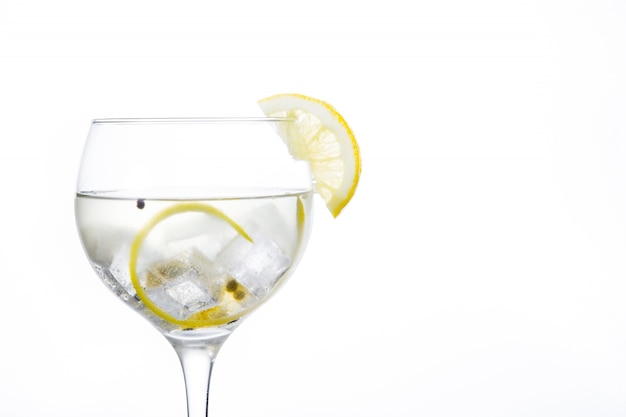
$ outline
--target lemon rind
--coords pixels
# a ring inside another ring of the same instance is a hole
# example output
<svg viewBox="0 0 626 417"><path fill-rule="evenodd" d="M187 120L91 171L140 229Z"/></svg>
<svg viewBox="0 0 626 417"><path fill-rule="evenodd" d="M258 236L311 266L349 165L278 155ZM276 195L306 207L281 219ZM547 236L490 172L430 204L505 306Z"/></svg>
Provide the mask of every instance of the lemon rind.
<svg viewBox="0 0 626 417"><path fill-rule="evenodd" d="M141 247L143 242L152 229L160 222L171 216L187 212L200 212L215 216L223 220L233 227L242 237L252 242L251 238L240 225L217 208L207 204L191 202L185 202L168 207L156 214L137 234L131 246L130 251L129 270L131 282L136 292L138 297L151 312L165 321L187 328L207 327L220 325L229 323L239 319L249 311L245 309L236 314L218 318L204 319L203 320L191 319L181 320L167 313L149 298L145 290L141 285L136 271L137 263Z"/></svg>

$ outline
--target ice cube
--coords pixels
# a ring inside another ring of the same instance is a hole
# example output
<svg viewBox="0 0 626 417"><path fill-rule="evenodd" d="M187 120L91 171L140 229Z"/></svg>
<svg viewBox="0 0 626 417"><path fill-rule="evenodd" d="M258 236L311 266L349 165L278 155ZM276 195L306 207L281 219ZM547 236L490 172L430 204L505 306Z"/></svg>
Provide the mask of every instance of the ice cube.
<svg viewBox="0 0 626 417"><path fill-rule="evenodd" d="M199 311L218 306L220 296L219 292L229 277L221 267L212 262L196 249L192 249L181 253L172 258L150 265L143 275L142 285L145 285L148 297L162 309L174 317L182 320Z"/></svg>
<svg viewBox="0 0 626 417"><path fill-rule="evenodd" d="M158 247L162 256L170 257L192 248L200 252L209 259L214 259L219 251L236 233L232 226L218 217L199 212L186 212L182 215L173 216L158 224L151 232L151 241L155 247Z"/></svg>
<svg viewBox="0 0 626 417"><path fill-rule="evenodd" d="M205 255L215 254L217 252L216 243L212 240L210 234L204 233L197 236L175 240L167 243L167 254L174 254L182 252L192 247L197 248Z"/></svg>
<svg viewBox="0 0 626 417"><path fill-rule="evenodd" d="M197 303L203 303L203 300L206 293L194 283L189 281L182 281L168 286L165 290L166 294L180 304L191 306Z"/></svg>
<svg viewBox="0 0 626 417"><path fill-rule="evenodd" d="M217 261L228 273L257 297L265 296L291 264L290 258L282 252L279 246L263 232L260 226L255 221L246 225L245 229L251 238L252 242L241 236L234 238L223 250L218 256Z"/></svg>
<svg viewBox="0 0 626 417"><path fill-rule="evenodd" d="M217 305L217 301L216 297L196 282L188 281L180 278L161 286L148 291L148 297L162 309L177 318L182 320L194 313Z"/></svg>
<svg viewBox="0 0 626 417"><path fill-rule="evenodd" d="M115 228L108 224L99 223L85 225L80 227L80 232L82 239L84 248L88 256L94 263L102 265L107 265L111 263L114 257L118 252L118 248L132 240L133 234L131 230L120 228Z"/></svg>
<svg viewBox="0 0 626 417"><path fill-rule="evenodd" d="M278 247L285 253L292 253L296 245L296 234L286 232L290 230L283 216L274 203L268 203L255 209L254 215L255 221L262 233L275 242Z"/></svg>
<svg viewBox="0 0 626 417"><path fill-rule="evenodd" d="M113 255L113 258L108 268L109 273L117 282L130 296L134 296L136 292L131 281L130 276L129 262L130 250L128 245L122 245L121 249Z"/></svg>

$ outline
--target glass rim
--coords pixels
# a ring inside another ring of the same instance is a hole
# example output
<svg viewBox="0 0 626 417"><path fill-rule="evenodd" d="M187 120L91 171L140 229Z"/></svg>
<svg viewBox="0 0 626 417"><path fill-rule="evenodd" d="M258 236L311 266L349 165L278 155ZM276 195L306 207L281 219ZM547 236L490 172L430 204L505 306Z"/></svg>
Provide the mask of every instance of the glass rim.
<svg viewBox="0 0 626 417"><path fill-rule="evenodd" d="M154 117L122 118L97 118L92 120L92 125L119 124L123 125L142 124L207 124L230 123L262 123L293 122L294 118L285 117L241 116L227 117L217 116L215 117Z"/></svg>

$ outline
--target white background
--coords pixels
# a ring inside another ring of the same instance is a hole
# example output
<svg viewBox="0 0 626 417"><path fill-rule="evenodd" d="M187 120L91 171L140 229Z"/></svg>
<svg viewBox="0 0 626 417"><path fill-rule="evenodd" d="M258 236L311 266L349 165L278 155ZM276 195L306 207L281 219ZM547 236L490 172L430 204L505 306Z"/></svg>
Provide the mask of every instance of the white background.
<svg viewBox="0 0 626 417"><path fill-rule="evenodd" d="M338 219L332 219L318 199L315 227L305 259L286 287L236 331L217 358L212 389L212 416L534 416L626 416L626 4L621 0L439 0L309 1L1 0L0 5L0 416L184 416L185 408L182 373L173 350L156 331L107 292L89 266L78 241L73 220L73 195L81 150L92 117L258 115L256 100L279 92L299 92L329 101L344 115L356 133L363 152L363 173L356 197Z"/></svg>

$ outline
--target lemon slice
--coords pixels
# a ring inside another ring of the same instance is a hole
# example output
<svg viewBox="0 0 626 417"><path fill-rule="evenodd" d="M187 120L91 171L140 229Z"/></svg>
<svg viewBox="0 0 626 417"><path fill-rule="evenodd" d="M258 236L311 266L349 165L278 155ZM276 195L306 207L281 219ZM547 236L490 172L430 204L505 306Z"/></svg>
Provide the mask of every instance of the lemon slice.
<svg viewBox="0 0 626 417"><path fill-rule="evenodd" d="M142 246L155 227L163 221L175 215L186 213L201 213L212 217L225 224L225 228L230 228L247 240L253 242L250 237L241 226L221 211L214 207L203 203L188 202L174 205L166 208L155 215L137 234L130 248L130 259L129 263L130 279L139 299L157 316L169 322L185 327L190 328L211 326L229 323L243 316L248 310L239 308L236 314L231 314L223 307L228 303L239 300L246 295L243 290L233 278L224 283L222 290L222 299L220 304L195 313L184 319L178 318L165 310L158 302L150 297L147 291L148 287L160 285L159 278L152 277L146 274L146 288L141 284L137 270ZM154 263L154 268L165 270L176 273L180 273L182 269L187 267L180 262L175 260L170 262L164 261Z"/></svg>
<svg viewBox="0 0 626 417"><path fill-rule="evenodd" d="M270 117L284 117L293 119L295 123L278 132L295 159L309 161L315 183L315 190L322 197L333 216L337 217L354 195L360 177L361 163L359 148L352 131L342 116L330 105L326 102L299 94L279 94L262 99L258 102L263 112Z"/></svg>

